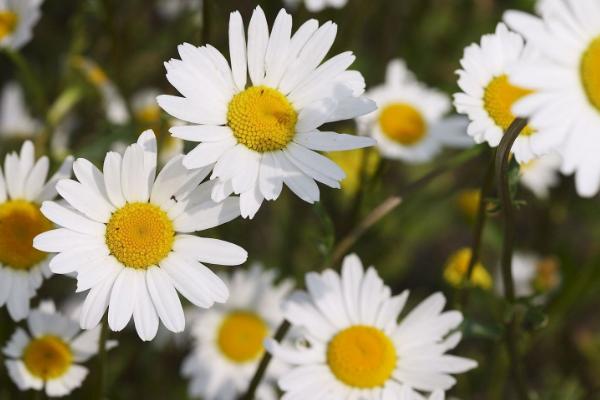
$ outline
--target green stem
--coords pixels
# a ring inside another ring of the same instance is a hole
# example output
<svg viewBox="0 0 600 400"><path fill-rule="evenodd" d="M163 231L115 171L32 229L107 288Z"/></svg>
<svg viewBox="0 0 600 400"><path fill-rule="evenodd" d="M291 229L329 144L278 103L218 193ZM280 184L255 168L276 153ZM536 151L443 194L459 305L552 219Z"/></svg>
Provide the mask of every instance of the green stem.
<svg viewBox="0 0 600 400"><path fill-rule="evenodd" d="M34 102L35 108L38 115L43 117L47 109L47 101L41 81L37 77L24 57L17 51L9 49L3 49L4 52L17 68L23 81L23 83L26 89L31 95Z"/></svg>
<svg viewBox="0 0 600 400"><path fill-rule="evenodd" d="M97 400L103 400L105 391L107 363L107 344L109 333L108 321L106 316L103 320L101 327L101 332L99 340L98 365L98 377L96 394L97 396Z"/></svg>
<svg viewBox="0 0 600 400"><path fill-rule="evenodd" d="M265 352L253 377L251 381L248 389L244 395L240 397L240 400L253 400L255 396L256 391L264 375L272 358L272 354ZM284 338L288 331L291 325L287 320L284 320L282 324L278 328L274 336L274 341L280 342Z"/></svg>
<svg viewBox="0 0 600 400"><path fill-rule="evenodd" d="M496 170L498 189L503 217L504 227L502 255L501 260L502 276L505 293L505 298L511 308L510 315L506 322L506 343L516 391L520 400L526 400L530 399L519 353L518 344L519 327L514 312L515 298L514 283L512 269L512 256L514 247L515 229L515 219L513 202L510 191L508 173L511 156L511 148L521 132L527 126L527 120L518 117L506 131L497 149L495 166Z"/></svg>

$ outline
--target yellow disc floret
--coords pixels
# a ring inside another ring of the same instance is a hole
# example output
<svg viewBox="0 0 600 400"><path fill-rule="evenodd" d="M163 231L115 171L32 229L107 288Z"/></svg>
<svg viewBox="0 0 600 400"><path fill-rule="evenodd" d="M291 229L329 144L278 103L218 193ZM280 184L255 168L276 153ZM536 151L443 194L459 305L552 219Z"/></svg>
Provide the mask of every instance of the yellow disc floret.
<svg viewBox="0 0 600 400"><path fill-rule="evenodd" d="M28 371L34 376L45 381L58 378L64 375L72 364L73 360L73 354L68 344L60 338L52 335L47 335L32 340L27 346L24 351L23 358L23 362Z"/></svg>
<svg viewBox="0 0 600 400"><path fill-rule="evenodd" d="M600 37L594 39L584 54L581 63L581 80L586 93L591 104L600 112Z"/></svg>
<svg viewBox="0 0 600 400"><path fill-rule="evenodd" d="M533 91L512 85L509 80L507 75L502 75L493 79L487 86L484 91L484 107L490 117L498 127L505 131L508 129L516 117L512 112L512 108L515 103L522 98L534 92ZM534 131L528 126L522 131L521 135L531 135Z"/></svg>
<svg viewBox="0 0 600 400"><path fill-rule="evenodd" d="M444 269L444 278L452 287L461 287L468 282L466 282L469 264L471 259L472 252L470 248L462 248L451 255L448 260ZM477 262L474 266L471 275L469 284L487 290L491 289L493 281L489 273L481 263Z"/></svg>
<svg viewBox="0 0 600 400"><path fill-rule="evenodd" d="M268 327L261 317L252 312L240 311L236 311L229 314L224 320L219 329L217 341L218 346L223 355L233 362L239 363L243 363L255 360L264 352L263 343L268 334Z"/></svg>
<svg viewBox="0 0 600 400"><path fill-rule="evenodd" d="M257 152L268 152L283 149L291 142L295 134L295 128L298 117L297 113L286 97L277 90L264 86L255 86L249 88L233 97L228 107L227 118L228 124L238 142Z"/></svg>
<svg viewBox="0 0 600 400"><path fill-rule="evenodd" d="M417 144L426 136L427 124L421 112L411 105L404 103L394 103L384 107L379 116L379 122L381 129L386 136L392 140L406 146Z"/></svg>
<svg viewBox="0 0 600 400"><path fill-rule="evenodd" d="M0 11L0 41L6 37L12 34L16 28L18 23L18 19L19 19L17 14L13 12L4 10L5 11Z"/></svg>
<svg viewBox="0 0 600 400"><path fill-rule="evenodd" d="M157 206L147 203L129 203L114 213L108 223L106 229L106 243L111 253L124 265L128 267L145 269L156 264L165 258L172 249L174 238L174 230L172 221L164 211Z"/></svg>
<svg viewBox="0 0 600 400"><path fill-rule="evenodd" d="M52 223L41 213L38 205L24 200L13 200L0 204L0 264L16 269L27 270L35 266L46 258L47 254L38 250L33 247L33 240L37 235L52 229Z"/></svg>
<svg viewBox="0 0 600 400"><path fill-rule="evenodd" d="M352 387L365 389L383 386L391 376L396 367L397 361L396 349L390 338L383 332L373 327L358 325L346 329L337 334L328 345L327 354L327 362L332 372L339 380Z"/></svg>

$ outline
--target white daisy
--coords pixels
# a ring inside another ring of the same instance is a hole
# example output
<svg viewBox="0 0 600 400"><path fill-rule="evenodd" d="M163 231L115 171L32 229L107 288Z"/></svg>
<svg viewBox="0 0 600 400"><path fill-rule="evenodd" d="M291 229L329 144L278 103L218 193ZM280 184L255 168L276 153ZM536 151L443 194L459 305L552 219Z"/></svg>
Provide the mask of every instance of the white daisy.
<svg viewBox="0 0 600 400"><path fill-rule="evenodd" d="M45 156L35 161L34 146L29 140L23 144L19 155L14 152L7 155L4 161L4 174L0 166L0 307L6 304L11 318L17 322L28 316L30 299L35 296L44 279L51 275L48 265L48 255L33 248L33 240L36 235L54 228L52 223L46 219L40 210L40 204L44 201L53 199L56 195L55 187L58 180L68 177L70 174L72 159L68 157L56 174L46 182L49 166L49 158Z"/></svg>
<svg viewBox="0 0 600 400"><path fill-rule="evenodd" d="M288 295L293 285L288 280L278 285L274 284L275 274L271 271L265 271L260 265L255 265L247 272L242 270L236 271L230 279L224 278L231 290L232 295L228 302L205 312L199 312L193 323L192 334L195 344L193 351L185 360L182 369L182 374L191 380L189 390L191 396L200 396L206 399L233 400L239 397L246 390L264 351L263 343L284 320L280 307L282 300ZM257 394L258 398L262 400L278 399L273 386L282 371L282 364L275 363L270 366Z"/></svg>
<svg viewBox="0 0 600 400"><path fill-rule="evenodd" d="M25 103L23 91L21 87L15 82L9 82L4 87L0 99L0 137L29 137L33 136L39 132L41 127L40 122L36 120L30 115Z"/></svg>
<svg viewBox="0 0 600 400"><path fill-rule="evenodd" d="M38 309L32 311L27 320L28 332L24 329L19 327L4 348L3 353L7 358L5 363L11 378L22 392L31 389L39 391L44 390L49 397L60 397L68 395L74 390L82 385L88 373L88 369L81 365L97 353L100 334L100 329L81 332L77 322L57 312L52 302L43 302Z"/></svg>
<svg viewBox="0 0 600 400"><path fill-rule="evenodd" d="M473 140L465 134L467 123L464 117L443 119L451 107L450 100L444 93L427 87L418 81L402 60L396 59L388 63L385 83L369 90L366 95L377 103L378 110L358 119L361 134L370 135L376 140L379 151L385 157L402 160L413 163L427 162L441 151L444 145L463 147L473 146Z"/></svg>
<svg viewBox="0 0 600 400"><path fill-rule="evenodd" d="M347 5L348 0L284 0L285 5L289 7L297 7L302 1L309 12L320 12L326 8L331 7L338 9L342 8Z"/></svg>
<svg viewBox="0 0 600 400"><path fill-rule="evenodd" d="M550 257L545 258L537 254L526 252L515 252L512 259L512 268L514 283L515 295L518 297L527 297L540 294L544 295L555 289L560 285L561 279L559 266L557 262L554 258ZM496 281L498 284L496 287L498 293L503 293L503 281L499 276Z"/></svg>
<svg viewBox="0 0 600 400"><path fill-rule="evenodd" d="M471 121L467 133L479 143L486 142L494 148L498 145L504 133L516 118L511 110L514 103L531 93L531 91L515 85L509 80L509 76L514 68L524 60L535 59L535 52L525 47L523 39L518 33L510 32L504 24L500 22L494 34L483 35L480 44L472 44L466 48L461 63L463 69L458 71L459 79L458 83L463 92L454 95L454 103L458 112L467 115ZM520 163L529 161L536 156L545 153L557 141L552 141L552 136L527 126L516 140L512 149L516 159Z"/></svg>
<svg viewBox="0 0 600 400"><path fill-rule="evenodd" d="M539 198L544 199L548 197L551 189L559 184L560 179L559 172L562 161L559 155L555 153L550 153L520 165L520 183L532 192Z"/></svg>
<svg viewBox="0 0 600 400"><path fill-rule="evenodd" d="M568 174L576 173L576 188L581 196L590 197L596 194L600 188L600 140L597 135L600 130L600 3L596 0L562 0L549 3L545 10L543 19L520 12L508 12L504 18L510 26L524 36L530 45L540 53L540 57L522 63L511 76L514 83L535 91L532 95L514 105L513 111L518 115L529 117L531 126L558 140L558 148L563 159L562 172Z"/></svg>
<svg viewBox="0 0 600 400"><path fill-rule="evenodd" d="M370 146L375 143L369 138L318 131L318 127L325 123L353 118L374 110L374 103L360 96L364 91L365 81L359 72L347 70L356 57L350 52L342 53L321 64L331 47L336 36L337 26L329 21L320 27L315 19L306 22L292 35L292 17L283 10L278 14L270 35L265 15L261 8L256 7L249 25L247 46L240 12L231 13L229 26L230 68L225 58L211 46L195 47L189 44L179 46L180 60L172 60L166 63L168 81L185 97L159 96L157 100L163 109L177 118L195 124L171 128L173 135L182 139L200 142L184 159L184 165L191 169L209 166L214 169L210 179L218 179L211 197L218 202L233 192L241 195L240 203L242 216L253 217L264 200L277 200L284 182L297 196L310 203L319 201L319 189L315 180L338 189L345 174L336 164L316 151L346 150ZM247 73L251 83L247 86Z"/></svg>
<svg viewBox="0 0 600 400"><path fill-rule="evenodd" d="M44 202L41 209L45 216L61 227L37 236L34 241L35 247L43 251L60 253L50 261L50 269L57 274L77 273L77 292L89 290L81 314L81 328L88 329L97 326L108 306L108 322L112 330L121 331L132 317L141 340L152 340L156 334L160 319L166 328L174 332L181 332L185 325L184 315L177 291L197 306L207 308L218 302L225 302L229 296L227 287L212 271L200 262L237 266L245 261L247 253L236 245L218 240L192 236L191 233L220 225L237 217L239 213L239 199L230 198L218 204L210 200L211 183L199 184L209 172L209 168L187 171L182 164L182 156L174 158L156 175L156 140L151 130L140 135L138 142L128 147L123 157L113 152L107 154L102 172L85 159L78 159L74 164L74 172L78 180L61 180L57 185L58 193L70 204L70 208L55 202Z"/></svg>
<svg viewBox="0 0 600 400"><path fill-rule="evenodd" d="M41 16L40 8L43 0L0 0L0 48L19 49L29 42L33 35L33 28L37 23Z"/></svg>
<svg viewBox="0 0 600 400"><path fill-rule="evenodd" d="M443 311L446 300L440 292L430 296L403 318L401 322L396 322L409 296L407 291L397 296L391 296L390 288L386 286L372 267L365 272L357 255L351 255L344 259L341 276L329 269L321 274L309 273L306 277L307 292L295 292L283 305L284 317L296 328L303 330L307 345L300 349L269 341L267 347L274 356L296 367L279 380L279 387L286 392L284 399L300 398L313 399L423 399L417 392L443 391L452 387L456 381L450 374L461 373L476 367L477 363L468 359L445 354L449 350L455 348L461 339L461 333L456 331L463 318L459 311Z"/></svg>

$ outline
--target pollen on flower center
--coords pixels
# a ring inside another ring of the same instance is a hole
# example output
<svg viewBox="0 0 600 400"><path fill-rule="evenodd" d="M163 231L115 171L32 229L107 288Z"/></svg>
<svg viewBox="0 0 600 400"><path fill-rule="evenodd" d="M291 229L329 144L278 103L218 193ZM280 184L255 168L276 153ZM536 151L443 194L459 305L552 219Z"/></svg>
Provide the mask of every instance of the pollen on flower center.
<svg viewBox="0 0 600 400"><path fill-rule="evenodd" d="M295 128L298 117L297 113L285 96L277 90L264 86L255 86L249 88L233 97L228 106L227 118L228 124L238 142L243 144L250 149L259 152L267 152L279 150L285 148L295 135Z"/></svg>
<svg viewBox="0 0 600 400"><path fill-rule="evenodd" d="M24 350L23 361L28 371L34 376L40 379L45 380L55 379L64 375L71 365L73 361L73 354L68 344L58 337L50 335L46 335L32 340Z"/></svg>
<svg viewBox="0 0 600 400"><path fill-rule="evenodd" d="M164 211L157 206L146 203L130 203L113 213L107 225L105 237L107 245L112 255L126 267L145 269L155 265L166 257L172 249L174 238L174 230L172 221Z"/></svg>
<svg viewBox="0 0 600 400"><path fill-rule="evenodd" d="M582 58L581 67L581 80L586 93L591 104L600 112L600 37L599 37L592 41Z"/></svg>
<svg viewBox="0 0 600 400"><path fill-rule="evenodd" d="M504 131L508 129L516 117L511 111L512 107L517 101L534 92L530 90L515 86L510 83L507 75L502 75L493 79L485 88L483 100L485 109L494 123ZM528 126L522 131L521 135L530 135L534 133L533 129Z"/></svg>
<svg viewBox="0 0 600 400"><path fill-rule="evenodd" d="M332 372L339 380L352 387L367 389L383 386L391 376L397 364L397 356L395 348L390 338L380 330L372 327L358 325L346 329L337 334L329 343L327 353L327 362Z"/></svg>
<svg viewBox="0 0 600 400"><path fill-rule="evenodd" d="M264 352L263 343L268 334L268 327L264 321L257 315L253 313L244 311L236 311L229 314L224 320L219 329L217 340L218 346L221 351L226 357L234 362L241 363L248 362L256 359Z"/></svg>
<svg viewBox="0 0 600 400"><path fill-rule="evenodd" d="M18 22L18 16L16 13L9 11L0 11L0 40L1 40L13 33L17 26Z"/></svg>
<svg viewBox="0 0 600 400"><path fill-rule="evenodd" d="M35 266L46 258L47 254L38 250L33 247L33 238L42 233L52 229L52 223L43 216L38 206L30 202L23 200L13 200L0 204L0 264L16 269L27 270Z"/></svg>
<svg viewBox="0 0 600 400"><path fill-rule="evenodd" d="M382 130L387 137L394 141L407 146L413 145L421 141L425 136L427 128L427 124L421 112L410 105L405 103L394 103L383 108L379 117L379 123Z"/></svg>

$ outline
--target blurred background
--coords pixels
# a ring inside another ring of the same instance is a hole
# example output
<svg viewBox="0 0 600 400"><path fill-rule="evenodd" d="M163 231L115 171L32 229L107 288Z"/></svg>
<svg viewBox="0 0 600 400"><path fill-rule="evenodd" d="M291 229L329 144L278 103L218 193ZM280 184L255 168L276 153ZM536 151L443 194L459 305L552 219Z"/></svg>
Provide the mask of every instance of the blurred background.
<svg viewBox="0 0 600 400"><path fill-rule="evenodd" d="M33 39L22 52L38 85L37 90L25 86L25 103L34 121L31 132L20 132L17 136L0 133L0 157L19 147L26 137L49 149L55 167L67 154L88 158L100 166L106 152L134 141L142 130L152 128L158 134L164 156L180 150L182 145L169 139L168 127L175 123L152 102L157 93L175 93L165 78L163 62L177 56L177 45L187 41L197 46L208 41L226 55L229 12L240 9L246 23L255 5L263 6L270 24L282 5L281 0L147 0L46 0ZM352 248L366 264L375 265L386 282L397 292L410 288L414 303L435 291L444 291L452 305L465 313L464 338L458 353L478 360L480 368L460 377L450 396L462 399L512 399L507 358L502 342L503 303L496 290L502 223L494 207L490 207L482 244L482 262L494 281L493 287L454 288L443 276L449 256L461 248L471 246L479 189L492 151L482 145L478 156L460 167L440 174L436 179L407 195L403 204L375 226ZM543 400L600 400L600 216L598 199L580 199L575 192L572 180L565 176L547 199L540 199L521 187L519 194L517 249L541 255L550 263L551 284L541 300L528 304L524 319L524 369L531 385ZM451 94L458 91L455 73L465 46L494 30L505 9L533 10L535 0L350 0L344 8L311 13L301 4L292 8L295 28L307 19L332 20L340 26L332 54L351 49L358 56L353 68L363 72L369 87L383 82L386 65L393 58L402 58L421 81ZM309 206L285 190L279 201L264 206L253 220L238 219L210 234L244 246L253 260L301 281L304 274L325 264L334 245L372 209L393 194L404 194L403 189L456 154L456 150L444 152L430 163L416 166L379 158L375 151L347 156L332 155L346 170L349 176L342 190L322 190L320 206ZM131 329L113 337L121 344L109 354L110 399L187 399L187 383L178 372L187 347L185 334L168 336L143 345ZM51 297L58 302L71 302L76 283L68 278L55 276L44 285L38 298ZM0 53L0 88L25 78L4 53ZM32 394L19 393L0 367L0 399L22 399ZM5 343L12 331L5 309L0 309L0 343ZM355 132L352 120L335 126L341 132ZM69 398L88 399L85 386Z"/></svg>

